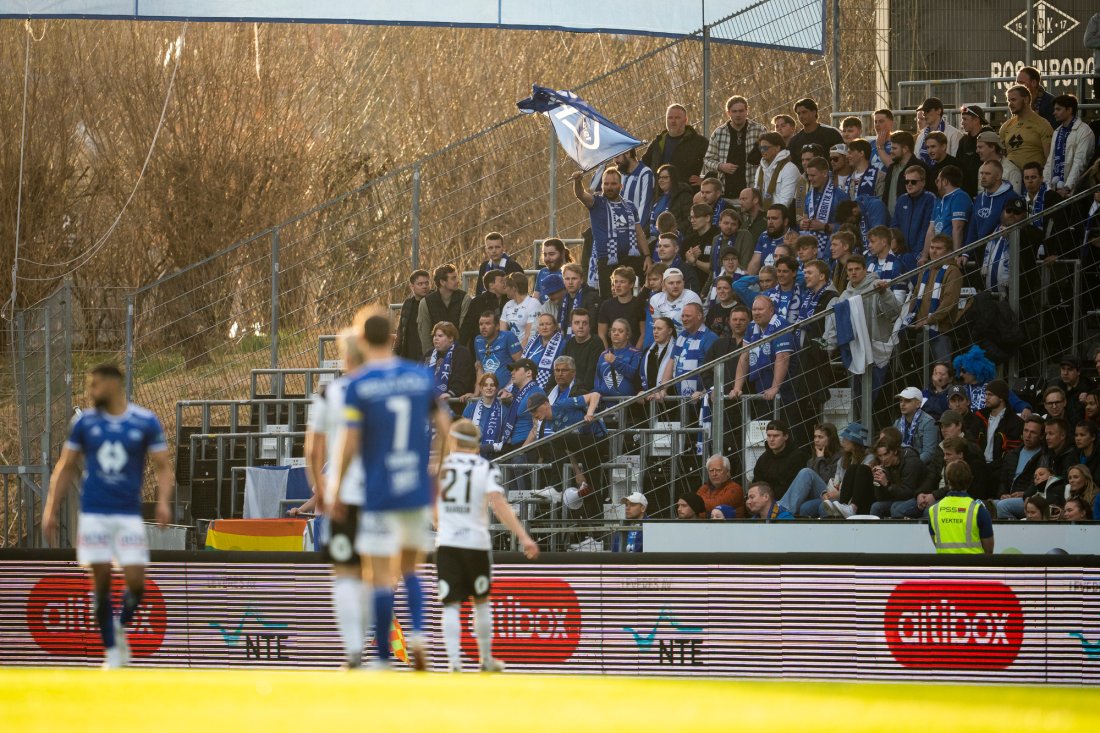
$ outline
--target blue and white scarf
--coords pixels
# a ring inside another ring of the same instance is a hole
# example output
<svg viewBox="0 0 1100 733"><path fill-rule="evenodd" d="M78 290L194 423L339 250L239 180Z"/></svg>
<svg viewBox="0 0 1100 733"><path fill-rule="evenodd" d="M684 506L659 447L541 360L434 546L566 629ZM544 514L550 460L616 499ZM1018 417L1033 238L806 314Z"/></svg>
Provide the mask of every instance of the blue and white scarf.
<svg viewBox="0 0 1100 733"><path fill-rule="evenodd" d="M944 278L949 266L945 264L937 272L932 286L930 304L927 312L928 317L938 310L942 293L942 286ZM926 270L922 276L914 303L914 309L907 320L910 324L916 317L920 309L920 305L929 282L931 271ZM929 333L935 335L939 333L938 328L929 322Z"/></svg>
<svg viewBox="0 0 1100 733"><path fill-rule="evenodd" d="M930 166L934 164L927 151L927 143L928 135L932 130L931 126L925 128L924 135L922 136L921 143L919 150L919 158L926 164ZM936 130L944 133L946 124L944 119L942 117Z"/></svg>
<svg viewBox="0 0 1100 733"><path fill-rule="evenodd" d="M1070 125L1060 125L1056 133L1052 152L1053 156L1052 183L1056 189L1064 182L1066 155L1066 148L1069 134L1071 133L1073 124L1076 118L1070 120Z"/></svg>
<svg viewBox="0 0 1100 733"><path fill-rule="evenodd" d="M1009 245L1007 237L1001 233L996 238L987 244L985 259L982 268L982 273L985 277L988 289L995 290L1001 285L1001 275L1007 273L1007 258L1009 254ZM998 227L998 232L1004 232L1002 228Z"/></svg>
<svg viewBox="0 0 1100 733"><path fill-rule="evenodd" d="M856 201L860 195L876 196L876 188L879 171L875 166L869 165L865 172L857 178L855 172L848 178L847 185L847 192L851 200Z"/></svg>
<svg viewBox="0 0 1100 733"><path fill-rule="evenodd" d="M565 296L559 306L559 315L558 319L560 331L567 336L572 336L571 319L573 311L581 306L585 288L581 287L574 296L570 296L567 290Z"/></svg>
<svg viewBox="0 0 1100 733"><path fill-rule="evenodd" d="M510 444L515 427L519 417L520 405L523 405L531 392L539 386L535 380L532 380L513 395L513 400L510 406L507 418L505 422L501 442L506 445ZM519 436L524 440L527 436Z"/></svg>
<svg viewBox="0 0 1100 733"><path fill-rule="evenodd" d="M507 253L502 253L499 266L492 261L493 260L488 260L488 270L505 270L507 264L509 260Z"/></svg>
<svg viewBox="0 0 1100 733"><path fill-rule="evenodd" d="M524 352L523 356L534 361L538 354L536 382L543 388L548 384L552 374L553 362L557 357L562 345L562 334L559 330L551 338L547 344L543 347L542 338L537 335L531 338Z"/></svg>
<svg viewBox="0 0 1100 733"><path fill-rule="evenodd" d="M825 186L819 199L815 202L817 192L812 187L807 193L805 199L805 210L807 218L816 221L821 221L827 224L832 218L832 212L835 190L834 184L830 181ZM818 232L808 230L801 233L816 236L818 243L818 254L820 259L828 261L830 249L829 244L830 237L828 225L824 231Z"/></svg>
<svg viewBox="0 0 1100 733"><path fill-rule="evenodd" d="M483 400L476 401L472 417L472 422L480 427L482 435L481 443L493 443L498 442L503 426L503 408L499 400L494 398L492 405L486 406ZM487 420L482 424L483 416ZM482 415L487 411L488 415Z"/></svg>
<svg viewBox="0 0 1100 733"><path fill-rule="evenodd" d="M438 396L444 396L448 393L449 387L449 382L452 371L452 361L455 348L455 344L452 344L441 360L439 357L439 352L433 349L429 362L429 366L434 370L435 382L435 388Z"/></svg>
<svg viewBox="0 0 1100 733"><path fill-rule="evenodd" d="M1034 203L1029 213L1035 215L1039 214L1045 209L1045 196L1047 192L1047 187L1045 181L1040 187L1034 198ZM1043 217L1038 217L1031 222L1034 227L1041 230L1045 228L1045 223Z"/></svg>

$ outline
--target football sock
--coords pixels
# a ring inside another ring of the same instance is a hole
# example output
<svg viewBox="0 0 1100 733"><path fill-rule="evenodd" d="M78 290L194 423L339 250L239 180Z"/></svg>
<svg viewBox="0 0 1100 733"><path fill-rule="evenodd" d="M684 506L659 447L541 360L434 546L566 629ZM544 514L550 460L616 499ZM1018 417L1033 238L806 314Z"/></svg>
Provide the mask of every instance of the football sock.
<svg viewBox="0 0 1100 733"><path fill-rule="evenodd" d="M107 649L115 647L116 643L114 627L113 604L111 595L109 591L102 594L98 592L95 595L95 614L104 648Z"/></svg>
<svg viewBox="0 0 1100 733"><path fill-rule="evenodd" d="M334 576L332 589L334 609L338 628L340 633L346 658L350 660L357 659L361 655L364 640L363 636L361 582L357 577Z"/></svg>
<svg viewBox="0 0 1100 733"><path fill-rule="evenodd" d="M368 583L360 581L360 597L361 625L362 633L364 640L368 639L373 628L373 594L374 588Z"/></svg>
<svg viewBox="0 0 1100 733"><path fill-rule="evenodd" d="M412 623L412 632L415 637L422 638L424 631L424 596L421 581L414 571L404 576L406 591L407 601Z"/></svg>
<svg viewBox="0 0 1100 733"><path fill-rule="evenodd" d="M488 599L474 603L474 623L479 653L479 661L483 666L492 656L491 650L492 642L493 618L491 604Z"/></svg>
<svg viewBox="0 0 1100 733"><path fill-rule="evenodd" d="M387 662L391 657L390 628L392 623L394 607L394 593L392 588L375 588L373 601L376 635L375 644L379 660Z"/></svg>
<svg viewBox="0 0 1100 733"><path fill-rule="evenodd" d="M442 613L442 629L444 644L450 667L453 671L461 669L461 660L460 637L461 632L460 611L460 604L452 603L444 606Z"/></svg>
<svg viewBox="0 0 1100 733"><path fill-rule="evenodd" d="M133 620L137 609L142 601L144 592L144 585L136 592L128 588L124 593L123 598L123 606L120 615L120 624L124 627L129 627Z"/></svg>

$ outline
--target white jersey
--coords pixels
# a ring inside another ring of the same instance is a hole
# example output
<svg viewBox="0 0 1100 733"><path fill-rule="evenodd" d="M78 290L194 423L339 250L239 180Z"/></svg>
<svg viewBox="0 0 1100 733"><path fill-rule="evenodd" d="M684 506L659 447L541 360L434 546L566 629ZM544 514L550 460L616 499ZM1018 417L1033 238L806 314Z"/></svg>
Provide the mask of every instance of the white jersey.
<svg viewBox="0 0 1100 733"><path fill-rule="evenodd" d="M439 484L437 545L478 550L490 550L490 541L487 497L489 493L503 493L501 474L499 469L489 461L474 453L455 452L448 455L442 463Z"/></svg>
<svg viewBox="0 0 1100 733"><path fill-rule="evenodd" d="M542 304L532 296L527 296L523 302L517 304L514 300L510 300L503 306L501 319L507 323L509 328L522 344L527 324L534 324ZM534 333L533 326L530 333Z"/></svg>
<svg viewBox="0 0 1100 733"><path fill-rule="evenodd" d="M669 317L674 321L678 332L683 330L682 312L684 307L691 302L703 306L700 298L694 291L684 290L680 297L675 300L670 300L664 291L655 293L650 299L650 305L654 318Z"/></svg>
<svg viewBox="0 0 1100 733"><path fill-rule="evenodd" d="M324 470L325 478L331 478L341 457L340 453L346 422L344 414L345 396L349 380L346 374L329 383L324 390L324 395L313 394L307 430L324 434L326 439L326 464ZM343 504L354 506L362 506L364 499L364 477L360 458L357 452L345 474L338 496ZM326 495L330 501L335 498L336 487L332 486L326 480Z"/></svg>

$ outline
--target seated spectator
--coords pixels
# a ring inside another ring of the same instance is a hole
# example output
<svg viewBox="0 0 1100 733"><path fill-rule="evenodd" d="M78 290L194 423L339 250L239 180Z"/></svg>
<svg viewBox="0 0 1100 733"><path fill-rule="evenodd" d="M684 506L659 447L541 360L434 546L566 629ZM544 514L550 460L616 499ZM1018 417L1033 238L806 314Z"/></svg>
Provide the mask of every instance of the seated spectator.
<svg viewBox="0 0 1100 733"><path fill-rule="evenodd" d="M985 405L988 382L995 377L995 366L985 355L984 351L979 346L972 346L970 350L954 359L953 363L970 398L971 409L975 411L982 409ZM1030 414L1030 406L1009 390L1007 401L1010 409L1019 414L1023 413Z"/></svg>
<svg viewBox="0 0 1100 733"><path fill-rule="evenodd" d="M450 322L442 321L434 325L431 335L432 350L425 354L424 362L434 371L436 395L445 399L465 398L473 393L476 376L473 358L465 346L457 343L458 329Z"/></svg>
<svg viewBox="0 0 1100 733"><path fill-rule="evenodd" d="M1023 518L1029 521L1047 521L1051 520L1050 506L1042 495L1038 494L1034 494L1026 499Z"/></svg>
<svg viewBox="0 0 1100 733"><path fill-rule="evenodd" d="M586 392L593 391L596 378L597 365L604 350L602 340L592 337L590 324L591 320L590 312L583 308L576 308L572 314L572 328L573 336L567 341L561 351L562 355L569 356L575 361L577 374L577 384Z"/></svg>
<svg viewBox="0 0 1100 733"><path fill-rule="evenodd" d="M895 503L891 507L891 518L927 518L930 507L946 495L947 487L944 472L947 465L954 461L964 461L972 470L972 480L975 476L983 484L988 483L988 475L982 454L975 445L961 436L961 424L956 413L948 411L945 415L945 421L941 427L944 438L936 448L930 461L926 465L924 475L915 497L907 501ZM971 495L980 498L972 490Z"/></svg>
<svg viewBox="0 0 1100 733"><path fill-rule="evenodd" d="M1008 409L1009 389L1007 383L997 378L989 382L986 388L986 406L976 413L985 425L986 441L982 448L985 461L994 477L1000 477L1002 462L1006 454L1021 444L1023 421L1013 410Z"/></svg>
<svg viewBox="0 0 1100 733"><path fill-rule="evenodd" d="M677 332L684 328L682 313L685 306L692 303L702 306L701 300L695 292L685 289L685 281L683 272L677 268L669 268L664 271L663 280L663 290L655 294L650 298L649 305L655 319L662 317L668 317L675 323Z"/></svg>
<svg viewBox="0 0 1100 733"><path fill-rule="evenodd" d="M1067 478L1070 467L1077 465L1074 447L1068 436L1069 430L1068 422L1061 418L1047 419L1045 427L1046 450L1040 466L1049 469L1052 475L1061 479ZM1064 501L1064 497L1061 493L1048 490L1046 495L1051 504L1060 506Z"/></svg>
<svg viewBox="0 0 1100 733"><path fill-rule="evenodd" d="M1070 522L1087 521L1091 521L1093 518L1092 510L1084 499L1078 496L1074 496L1067 500L1059 515L1060 520Z"/></svg>
<svg viewBox="0 0 1100 733"><path fill-rule="evenodd" d="M791 513L778 503L771 486L767 482L761 481L754 481L750 486L745 499L745 506L750 519L759 520L769 523L773 521L794 519Z"/></svg>
<svg viewBox="0 0 1100 733"><path fill-rule="evenodd" d="M542 242L542 256L543 266L536 275L534 290L531 295L542 303L546 302L549 294L545 285L547 278L554 276L561 277L563 265L572 261L571 256L563 241L557 238L550 238Z"/></svg>
<svg viewBox="0 0 1100 733"><path fill-rule="evenodd" d="M1022 519L1025 515L1025 500L1032 496L1036 491L1034 475L1043 457L1045 424L1041 417L1034 415L1026 419L1022 428L1020 445L1006 453L1002 461L997 494L999 498L996 502L997 519ZM1045 509L1046 501L1044 496L1043 503Z"/></svg>
<svg viewBox="0 0 1100 733"><path fill-rule="evenodd" d="M653 335L654 341L644 354L642 365L642 390L649 390L664 383L668 364L671 360L672 348L677 332L677 327L672 318L665 316L659 316L654 319L653 328Z"/></svg>
<svg viewBox="0 0 1100 733"><path fill-rule="evenodd" d="M612 274L611 283L612 296L600 303L597 319L597 331L599 340L610 347L609 329L615 320L622 319L627 322L635 339L635 344L639 349L643 347L646 317L646 302L641 298L634 295L633 291L636 275L632 268L623 266L615 269Z"/></svg>
<svg viewBox="0 0 1100 733"><path fill-rule="evenodd" d="M522 349L515 335L510 331L499 331L499 315L490 311L484 311L478 320L479 334L474 341L474 352L476 360L477 383L480 384L481 375L488 373L493 374L497 379L497 385L506 390L510 385L510 374L509 366L521 356Z"/></svg>
<svg viewBox="0 0 1100 733"><path fill-rule="evenodd" d="M1085 395L1093 390L1095 386L1092 380L1082 375L1080 359L1075 355L1070 354L1062 357L1060 364L1060 379L1054 384L1063 390L1066 400L1065 417L1074 425L1084 417L1084 407Z"/></svg>
<svg viewBox="0 0 1100 733"><path fill-rule="evenodd" d="M805 457L803 453L790 439L790 428L783 421L773 420L767 423L765 433L767 448L757 460L753 472L754 482L766 482L769 486L769 493L778 501L783 498L804 462Z"/></svg>
<svg viewBox="0 0 1100 733"><path fill-rule="evenodd" d="M619 318L613 322L608 333L611 346L602 353L597 361L595 390L605 397L632 397L640 392L641 382L642 352L631 343L631 326L626 319Z"/></svg>
<svg viewBox="0 0 1100 733"><path fill-rule="evenodd" d="M924 399L922 391L916 387L908 387L896 396L901 414L895 425L902 435L902 446L914 449L923 463L927 463L931 458L938 441L938 435L935 420L921 409Z"/></svg>
<svg viewBox="0 0 1100 733"><path fill-rule="evenodd" d="M541 305L537 299L528 295L528 279L525 273L516 273L506 278L505 291L508 301L502 306L501 319L499 327L501 331L509 331L514 334L522 347L526 347L535 329L535 322Z"/></svg>
<svg viewBox="0 0 1100 733"><path fill-rule="evenodd" d="M499 271L507 275L515 273L524 274L523 267L504 252L504 243L503 236L498 232L493 231L486 235L484 239L484 244L486 259L480 264L476 284L475 297L480 295L486 290L487 282L484 277L491 270Z"/></svg>
<svg viewBox="0 0 1100 733"><path fill-rule="evenodd" d="M728 505L734 509L736 517L744 517L744 496L742 487L732 479L729 459L722 455L713 455L707 461L706 468L708 475L708 481L697 490L697 494L703 499L706 511L709 515L718 505Z"/></svg>
<svg viewBox="0 0 1100 733"><path fill-rule="evenodd" d="M986 442L985 425L970 409L971 404L969 394L964 386L955 384L947 389L948 411L941 415L941 427L949 412L954 414L951 419L958 419L962 429L961 435L978 447L984 447Z"/></svg>
<svg viewBox="0 0 1100 733"><path fill-rule="evenodd" d="M1034 471L1033 485L1038 495L1042 495L1049 505L1052 516L1057 516L1061 509L1064 502L1065 482L1063 478L1053 473L1050 468L1041 465ZM1057 497L1057 501L1052 501L1051 497Z"/></svg>
<svg viewBox="0 0 1100 733"><path fill-rule="evenodd" d="M729 505L723 504L715 507L709 514L710 519L719 521L737 519L737 510Z"/></svg>
<svg viewBox="0 0 1100 733"><path fill-rule="evenodd" d="M537 371L535 379L540 388L545 389L550 382L554 360L561 354L566 340L558 328L558 320L550 313L541 313L537 320L537 333L529 342L523 354L523 358L529 360L536 365Z"/></svg>
<svg viewBox="0 0 1100 733"><path fill-rule="evenodd" d="M689 225L689 216L693 193L690 185L680 180L675 167L665 163L656 169L656 184L654 192L655 199L650 214L649 220L645 223L648 236L655 239L658 235L657 219L660 215L667 212L673 216L679 229L686 230Z"/></svg>
<svg viewBox="0 0 1100 733"><path fill-rule="evenodd" d="M556 320L561 309L563 300L565 296L565 290L564 281L561 275L551 273L543 280L541 285L544 295L544 301L540 307L539 313L548 313ZM536 321L536 331L537 329L537 319Z"/></svg>
<svg viewBox="0 0 1100 733"><path fill-rule="evenodd" d="M952 374L950 364L940 361L934 364L932 369L930 386L922 391L925 401L921 409L938 421L943 413L948 409L947 402L947 391L951 383Z"/></svg>
<svg viewBox="0 0 1100 733"><path fill-rule="evenodd" d="M800 171L790 152L786 147L780 134L771 132L759 137L758 144L761 156L761 163L757 171L754 187L761 192L762 203L767 206L780 205L788 211L793 211L800 175Z"/></svg>
<svg viewBox="0 0 1100 733"><path fill-rule="evenodd" d="M612 541L611 552L643 552L643 529L629 529L625 533L615 532ZM621 502L625 507L625 519L626 523L639 522L647 518L648 499L643 494L636 491L622 498Z"/></svg>
<svg viewBox="0 0 1100 733"><path fill-rule="evenodd" d="M715 297L706 313L705 323L706 327L720 337L729 335L730 331L728 322L731 311L738 306L745 307L743 302L738 298L734 292L730 275L719 275L714 282L714 289Z"/></svg>
<svg viewBox="0 0 1100 733"><path fill-rule="evenodd" d="M857 514L865 514L869 512L874 499L873 477L868 461L867 445L868 437L867 430L861 423L851 422L839 434L842 455L838 469L838 476L833 486L827 487L823 497L824 516L847 517Z"/></svg>
<svg viewBox="0 0 1100 733"><path fill-rule="evenodd" d="M706 517L706 511L704 502L701 496L689 493L681 495L678 499L675 506L676 515L676 519L687 520L702 519Z"/></svg>
<svg viewBox="0 0 1100 733"><path fill-rule="evenodd" d="M479 427L481 437L480 452L483 457L492 460L498 455L494 445L502 441L505 411L498 396L499 383L495 373L487 372L480 376L478 383L480 397L467 405L462 415Z"/></svg>
<svg viewBox="0 0 1100 733"><path fill-rule="evenodd" d="M871 513L881 518L890 517L892 506L914 498L924 474L924 467L917 452L910 448L903 447L899 441L880 439L875 446L876 459L872 466L872 476L875 489L875 502L871 507Z"/></svg>
<svg viewBox="0 0 1100 733"><path fill-rule="evenodd" d="M1050 419L1059 418L1068 420L1066 411L1068 403L1065 392L1060 386L1049 386L1041 394L1043 405L1047 411L1043 419Z"/></svg>
<svg viewBox="0 0 1100 733"><path fill-rule="evenodd" d="M1095 390L1084 395L1083 406L1084 413L1083 420L1092 426L1094 431L1100 430L1100 390Z"/></svg>
<svg viewBox="0 0 1100 733"><path fill-rule="evenodd" d="M1066 478L1066 500L1067 504L1074 499L1080 499L1083 503L1084 508L1089 511L1088 520L1092 518L1092 508L1100 498L1100 487L1095 483L1092 473L1087 466L1080 464L1071 466L1068 470Z"/></svg>
<svg viewBox="0 0 1100 733"><path fill-rule="evenodd" d="M1100 452L1096 445L1096 430L1092 423L1082 420L1075 427L1074 439L1077 463L1086 466L1094 476L1100 475Z"/></svg>
<svg viewBox="0 0 1100 733"><path fill-rule="evenodd" d="M795 477L783 500L783 504L796 516L815 517L824 516L823 503L830 488L836 488L839 495L838 473L843 474L840 468L844 455L841 450L839 437L835 426L828 422L814 426L812 447L813 452L805 467L801 469Z"/></svg>

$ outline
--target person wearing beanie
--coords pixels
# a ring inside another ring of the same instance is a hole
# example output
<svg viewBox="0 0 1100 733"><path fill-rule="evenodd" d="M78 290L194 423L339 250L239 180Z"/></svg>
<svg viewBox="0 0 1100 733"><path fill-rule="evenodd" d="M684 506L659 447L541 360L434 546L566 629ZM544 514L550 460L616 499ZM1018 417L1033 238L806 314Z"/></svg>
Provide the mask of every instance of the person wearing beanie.
<svg viewBox="0 0 1100 733"><path fill-rule="evenodd" d="M685 493L680 496L675 504L676 519L687 520L701 519L706 517L706 508L703 499L698 494L690 493Z"/></svg>
<svg viewBox="0 0 1100 733"><path fill-rule="evenodd" d="M986 386L985 407L975 413L985 426L985 444L981 446L986 464L990 469L990 475L999 479L1005 455L1020 446L1023 427L1023 421L1015 412L1008 408L1009 386L1003 379L993 379Z"/></svg>

